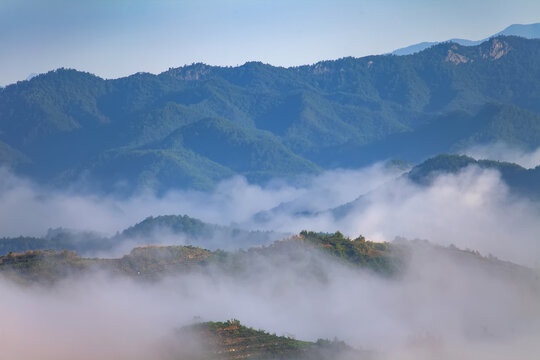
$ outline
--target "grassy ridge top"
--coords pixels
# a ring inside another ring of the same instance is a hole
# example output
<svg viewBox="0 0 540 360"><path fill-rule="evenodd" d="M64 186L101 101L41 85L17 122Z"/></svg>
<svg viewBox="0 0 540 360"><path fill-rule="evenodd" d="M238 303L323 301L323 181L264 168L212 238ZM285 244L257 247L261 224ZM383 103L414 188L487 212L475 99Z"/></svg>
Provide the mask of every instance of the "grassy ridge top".
<svg viewBox="0 0 540 360"><path fill-rule="evenodd" d="M301 263L302 271L315 271L314 277L323 274L327 259L343 265L371 272L386 277L398 277L403 274L407 267L413 250L419 250L431 256L446 256L466 265L476 264L505 276L522 275L529 276L529 269L490 257L482 257L478 252L434 245L424 241L399 241L391 243L366 241L363 237L351 240L338 232L330 234L302 231L299 235L273 243L269 246L252 248L233 252L227 252L220 250L212 251L192 246L147 246L134 248L129 254L117 259L82 258L72 251L35 250L22 253L13 253L0 257L0 274L18 280L34 282L55 281L73 275L77 276L98 270L107 271L113 274L152 281L168 275L217 271L218 274L233 276L251 276L258 273L265 273L260 264L266 264L272 268L286 267Z"/></svg>
<svg viewBox="0 0 540 360"><path fill-rule="evenodd" d="M192 271L209 266L217 266L226 271L237 271L253 265L250 261L269 260L289 255L292 260L304 257L307 251L315 249L344 263L388 275L396 273L401 266L403 252L390 244L365 241L362 237L351 241L340 233L328 234L304 231L297 236L276 242L266 247L251 248L247 251L227 252L219 250L212 251L192 246L146 246L134 248L129 254L117 259L82 258L73 251L33 250L21 253L13 253L0 257L0 273L6 273L33 280L61 278L69 274L76 274L91 270L103 269L114 273L152 279L166 274Z"/></svg>
<svg viewBox="0 0 540 360"><path fill-rule="evenodd" d="M340 341L331 341L320 339L316 342L303 341L288 337L268 333L263 330L257 330L245 326L237 320L233 319L225 322L208 322L191 325L180 330L179 335L188 332L195 335L197 339L203 343L203 348L204 357L215 359L310 359L314 360L333 359L340 357L363 359L368 358L369 353L355 350Z"/></svg>

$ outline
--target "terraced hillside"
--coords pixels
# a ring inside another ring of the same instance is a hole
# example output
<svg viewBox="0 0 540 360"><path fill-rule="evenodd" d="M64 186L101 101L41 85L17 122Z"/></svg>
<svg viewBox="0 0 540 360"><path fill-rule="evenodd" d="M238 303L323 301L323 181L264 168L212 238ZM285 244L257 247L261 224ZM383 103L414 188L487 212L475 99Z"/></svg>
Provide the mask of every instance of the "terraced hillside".
<svg viewBox="0 0 540 360"><path fill-rule="evenodd" d="M303 341L292 338L270 334L262 330L257 330L244 326L237 320L230 320L225 322L207 322L193 325L182 329L178 331L179 337L188 332L195 336L202 344L199 348L202 354L197 354L202 358L219 360L224 359L236 360L243 359L308 359L313 360L338 359L368 359L372 357L371 353L356 350L339 341L330 341L321 339L316 342Z"/></svg>

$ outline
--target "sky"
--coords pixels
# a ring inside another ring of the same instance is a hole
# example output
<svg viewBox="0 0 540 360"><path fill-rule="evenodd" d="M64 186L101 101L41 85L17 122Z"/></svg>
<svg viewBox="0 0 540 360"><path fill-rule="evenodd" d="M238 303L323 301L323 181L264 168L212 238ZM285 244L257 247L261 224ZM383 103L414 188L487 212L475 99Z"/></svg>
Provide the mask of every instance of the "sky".
<svg viewBox="0 0 540 360"><path fill-rule="evenodd" d="M348 56L357 57L390 52L395 49L423 41L441 41L456 37L474 40L485 38L515 23L526 24L540 22L540 2L536 0L370 0L192 0L0 0L0 87L26 78L33 73L41 73L62 67L87 71L105 78L116 78L139 72L159 73L169 68L199 62L215 65L237 66L251 60L282 66L292 66Z"/></svg>

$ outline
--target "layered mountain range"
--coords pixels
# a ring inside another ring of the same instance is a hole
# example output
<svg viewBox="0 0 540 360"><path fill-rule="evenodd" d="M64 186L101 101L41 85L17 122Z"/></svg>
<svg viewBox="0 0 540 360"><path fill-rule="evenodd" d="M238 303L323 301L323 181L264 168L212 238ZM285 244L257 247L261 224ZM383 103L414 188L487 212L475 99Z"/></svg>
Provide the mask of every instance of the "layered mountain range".
<svg viewBox="0 0 540 360"><path fill-rule="evenodd" d="M444 42L451 42L466 46L473 46L478 45L485 41L489 40L489 38L500 36L518 36L530 39L536 39L540 38L540 23L534 23L532 24L513 24L507 27L503 30L487 38L480 40L472 40L457 38L453 38ZM422 42L398 49L392 52L393 55L408 55L416 53L432 46L436 45L442 42L435 42Z"/></svg>
<svg viewBox="0 0 540 360"><path fill-rule="evenodd" d="M324 61L314 65L286 68L251 62L238 67L217 67L199 64L172 69L158 75L139 73L122 79L108 80L75 70L61 69L0 89L0 163L43 183L61 185L77 182L95 189L129 193L142 188L164 191L174 188L211 189L218 180L239 174L256 183L273 178L310 174L337 167L356 167L391 158L417 162L441 153L458 151L472 145L499 142L529 150L540 144L540 40L500 36L476 46L463 46L453 43L443 43L407 57L387 55Z"/></svg>

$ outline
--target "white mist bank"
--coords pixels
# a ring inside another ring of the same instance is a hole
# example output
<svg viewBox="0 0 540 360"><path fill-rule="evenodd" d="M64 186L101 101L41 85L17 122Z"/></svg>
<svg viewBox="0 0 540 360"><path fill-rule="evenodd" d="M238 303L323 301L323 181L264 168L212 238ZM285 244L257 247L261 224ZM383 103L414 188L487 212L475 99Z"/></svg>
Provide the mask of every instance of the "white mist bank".
<svg viewBox="0 0 540 360"><path fill-rule="evenodd" d="M540 147L533 151L529 151L506 144L506 143L499 142L492 144L478 145L470 147L461 151L464 154L472 157L476 159L484 159L508 162L515 163L525 168L534 168L540 165Z"/></svg>
<svg viewBox="0 0 540 360"><path fill-rule="evenodd" d="M114 195L106 196L79 194L73 189L64 191L47 189L11 173L6 169L0 169L0 236L16 236L21 235L40 236L46 233L48 228L67 228L94 231L111 235L128 227L150 216L177 214L185 214L212 223L226 225L233 223L247 223L257 213L271 209L281 204L294 201L294 206L302 211L319 211L345 203L369 191L394 178L397 173L385 170L380 164L360 170L339 170L325 173L319 176L305 179L301 185L293 185L277 179L266 186L250 184L243 177L235 177L221 182L212 193L189 190L174 190L161 197L157 197L150 190L125 199L118 199Z"/></svg>
<svg viewBox="0 0 540 360"><path fill-rule="evenodd" d="M300 250L299 254L286 253L270 258L253 257L246 265L246 270L231 275L218 270L174 276L152 283L142 283L101 273L66 279L54 286L21 286L1 279L0 315L3 330L0 343L3 358L23 360L114 359L162 359L163 341L183 341L171 336L175 329L193 322L196 317L208 322L237 318L247 325L279 334L291 334L300 339L314 341L319 338L339 338L354 347L376 351L382 359L504 359L510 357L528 360L536 359L540 346L536 340L540 335L539 279L497 276L479 264L464 263L429 250L415 252L409 269L397 279L388 279L348 267L315 253Z"/></svg>
<svg viewBox="0 0 540 360"><path fill-rule="evenodd" d="M410 269L396 279L389 279L349 268L311 253L303 257L253 260L251 270L232 276L216 271L175 276L153 283L142 283L101 273L66 279L54 286L21 286L0 278L1 358L22 360L121 359L171 359L166 342L183 341L172 336L175 330L199 318L205 321L223 321L234 317L251 327L307 340L337 337L354 347L376 351L381 359L433 359L498 360L514 358L535 360L540 352L540 287L538 277L510 278L494 274L479 265L464 264L432 252L413 252ZM533 266L540 261L540 210L538 204L511 194L497 172L470 167L457 174L438 176L430 186L419 186L379 165L353 171L333 171L307 180L300 185L276 181L266 186L253 185L240 177L224 181L213 192L175 191L158 198L148 191L124 200L109 196L83 195L70 191L52 191L2 170L0 178L0 236L43 235L48 228L62 227L97 231L111 235L151 215L185 214L208 222L245 228L297 233L303 229L332 232L338 230L352 237L362 234L369 239L390 240L397 236L427 239L435 243L473 249L519 263ZM152 243L190 243L188 239L158 231L147 240ZM350 202L347 210L339 214L328 210ZM231 239L211 239L216 243Z"/></svg>
<svg viewBox="0 0 540 360"><path fill-rule="evenodd" d="M276 180L265 186L250 184L243 178L237 177L221 182L213 192L189 191L172 191L159 198L148 191L123 200L112 196L82 195L69 191L47 190L2 169L0 179L0 236L43 235L50 228L60 227L95 231L111 235L151 216L175 214L186 214L210 223L230 225L248 230L268 230L286 233L297 233L303 229L330 232L338 230L353 238L361 235L376 241L391 241L396 237L427 239L446 246L452 244L529 266L538 267L540 262L540 243L537 238L540 231L540 205L512 194L497 172L470 167L457 174L438 176L430 186L420 186L379 164L359 170L335 170L307 179L299 185ZM180 237L174 239L159 232L147 243L189 243ZM329 210L348 203L347 210L339 212Z"/></svg>

